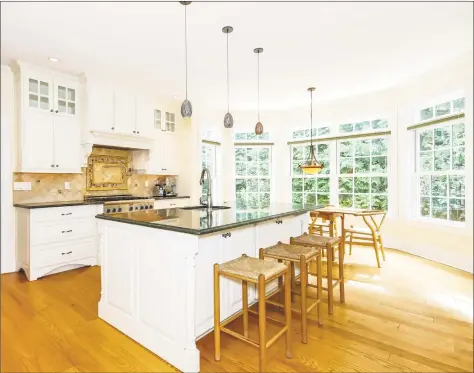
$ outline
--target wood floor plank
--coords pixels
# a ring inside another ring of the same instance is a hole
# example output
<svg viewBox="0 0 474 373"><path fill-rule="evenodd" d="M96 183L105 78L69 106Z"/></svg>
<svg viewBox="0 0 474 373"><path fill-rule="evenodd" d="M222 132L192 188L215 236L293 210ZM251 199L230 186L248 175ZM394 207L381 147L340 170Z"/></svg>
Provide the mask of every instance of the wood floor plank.
<svg viewBox="0 0 474 373"><path fill-rule="evenodd" d="M279 339L268 351L267 372L473 372L473 338L472 275L398 251L387 250L387 261L380 270L374 263L373 250L356 247L352 256L347 255L345 266L346 288L346 304L339 304L339 295L336 288L334 314L327 313L327 294L323 295L322 317L323 327L317 327L315 309L308 317L308 344L301 344L300 321L294 314L291 330L293 342L293 359L286 359L284 338ZM1 275L1 372L7 372L161 372L174 372L176 369L99 318L97 305L100 298L100 267L89 267L62 273L29 283L21 273ZM214 361L213 333L196 342L201 354L201 372L258 372L258 350L227 335L222 335L221 362ZM249 335L257 339L257 319L253 315L249 319ZM237 319L228 326L234 330L242 332L242 319ZM269 307L268 314L277 317L283 317L275 307ZM269 336L276 332L278 326L268 323ZM300 301L296 295L295 306Z"/></svg>

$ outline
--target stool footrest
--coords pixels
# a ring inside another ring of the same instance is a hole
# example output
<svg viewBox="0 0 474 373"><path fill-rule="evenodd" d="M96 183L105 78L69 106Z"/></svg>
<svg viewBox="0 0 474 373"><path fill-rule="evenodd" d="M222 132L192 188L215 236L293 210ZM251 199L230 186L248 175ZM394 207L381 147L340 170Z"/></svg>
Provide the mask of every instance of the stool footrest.
<svg viewBox="0 0 474 373"><path fill-rule="evenodd" d="M221 327L223 327L236 319L242 315L243 315L243 310L242 310L238 312L228 317L228 318L221 322Z"/></svg>
<svg viewBox="0 0 474 373"><path fill-rule="evenodd" d="M259 348L259 343L258 343L253 340L229 329L224 327L221 327L221 331L239 339L248 343L255 347Z"/></svg>
<svg viewBox="0 0 474 373"><path fill-rule="evenodd" d="M266 348L268 348L274 344L284 333L288 331L288 326L286 326L283 328L274 336L266 343Z"/></svg>
<svg viewBox="0 0 474 373"><path fill-rule="evenodd" d="M286 325L285 322L282 321L275 318L271 316L266 315L266 319L267 319L277 324L282 325ZM250 307L248 311L248 312L257 316L259 315L258 312L259 311L252 310Z"/></svg>

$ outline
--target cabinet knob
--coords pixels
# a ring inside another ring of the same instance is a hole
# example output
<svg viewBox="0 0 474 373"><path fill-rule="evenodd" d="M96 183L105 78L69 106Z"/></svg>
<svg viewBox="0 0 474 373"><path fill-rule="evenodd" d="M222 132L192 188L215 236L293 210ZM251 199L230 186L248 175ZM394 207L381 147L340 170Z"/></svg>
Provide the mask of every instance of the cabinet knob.
<svg viewBox="0 0 474 373"><path fill-rule="evenodd" d="M138 134L141 132L137 131L137 135Z"/></svg>
<svg viewBox="0 0 474 373"><path fill-rule="evenodd" d="M56 164L56 167L60 166Z"/></svg>
<svg viewBox="0 0 474 373"><path fill-rule="evenodd" d="M111 130L114 130L116 128L112 127L111 126Z"/></svg>
<svg viewBox="0 0 474 373"><path fill-rule="evenodd" d="M53 163L51 166L51 167L55 167Z"/></svg>
<svg viewBox="0 0 474 373"><path fill-rule="evenodd" d="M55 110L55 113L58 113L58 110Z"/></svg>
<svg viewBox="0 0 474 373"><path fill-rule="evenodd" d="M55 110L51 109L50 108L50 112L53 112Z"/></svg>
<svg viewBox="0 0 474 373"><path fill-rule="evenodd" d="M136 133L136 131L133 131L133 133Z"/></svg>

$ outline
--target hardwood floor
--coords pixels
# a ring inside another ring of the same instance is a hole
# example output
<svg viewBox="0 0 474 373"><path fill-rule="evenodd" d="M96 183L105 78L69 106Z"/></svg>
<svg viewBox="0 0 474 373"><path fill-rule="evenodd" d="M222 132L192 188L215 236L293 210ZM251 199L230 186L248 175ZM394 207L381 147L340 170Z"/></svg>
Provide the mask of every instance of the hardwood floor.
<svg viewBox="0 0 474 373"><path fill-rule="evenodd" d="M346 303L341 305L336 291L334 315L328 316L325 302L323 309L323 328L316 327L315 315L311 314L308 324L308 344L301 344L298 316L293 316L293 359L285 359L283 338L268 350L267 371L294 372L320 371L331 372L361 371L368 372L448 372L473 371L473 276L463 272L397 251L387 250L387 261L381 269L376 268L373 250L369 248L355 247L352 256L346 255ZM68 372L93 371L98 372L171 372L175 369L97 317L97 305L100 295L100 272L98 266L57 274L29 284L22 274L1 275L1 371ZM230 371L256 371L258 367L258 350L222 333L221 351L222 359L218 364L213 357L213 339L211 334L197 342L201 355L201 372ZM256 318L249 316L250 336L257 339ZM238 319L228 326L241 332L242 321ZM275 325L268 323L269 336Z"/></svg>

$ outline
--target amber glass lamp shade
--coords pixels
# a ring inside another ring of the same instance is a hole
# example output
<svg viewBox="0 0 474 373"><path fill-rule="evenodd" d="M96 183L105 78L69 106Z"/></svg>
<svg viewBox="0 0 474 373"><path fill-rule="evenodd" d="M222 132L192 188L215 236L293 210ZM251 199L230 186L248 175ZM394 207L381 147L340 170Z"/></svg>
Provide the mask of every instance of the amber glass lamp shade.
<svg viewBox="0 0 474 373"><path fill-rule="evenodd" d="M308 159L304 164L300 165L300 167L303 172L303 173L311 175L318 174L323 168L322 164L319 163L316 159L314 152L314 145L310 145L310 155Z"/></svg>

